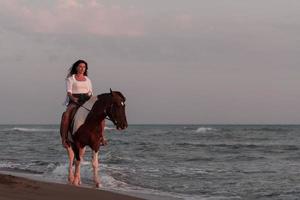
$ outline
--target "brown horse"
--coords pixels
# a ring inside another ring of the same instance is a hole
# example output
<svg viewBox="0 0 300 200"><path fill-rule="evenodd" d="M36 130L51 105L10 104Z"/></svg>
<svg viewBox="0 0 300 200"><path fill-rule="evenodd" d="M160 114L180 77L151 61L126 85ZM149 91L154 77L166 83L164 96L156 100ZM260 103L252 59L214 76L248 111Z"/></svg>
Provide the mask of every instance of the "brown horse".
<svg viewBox="0 0 300 200"><path fill-rule="evenodd" d="M85 150L85 146L89 146L92 150L92 164L94 177L94 181L96 185L96 187L100 187L100 183L98 177L98 153L103 137L104 126L104 122L105 118L111 120L118 130L122 130L128 127L127 123L125 111L125 97L119 92L110 90L110 93L107 93L96 96L93 97L80 107L74 117L73 124L69 138L71 142L71 147L67 148L68 153L69 157L69 180L71 184L78 185L81 183L80 176L80 163L83 158ZM74 159L74 154L76 159L75 164L75 172L73 175L73 171L72 167Z"/></svg>

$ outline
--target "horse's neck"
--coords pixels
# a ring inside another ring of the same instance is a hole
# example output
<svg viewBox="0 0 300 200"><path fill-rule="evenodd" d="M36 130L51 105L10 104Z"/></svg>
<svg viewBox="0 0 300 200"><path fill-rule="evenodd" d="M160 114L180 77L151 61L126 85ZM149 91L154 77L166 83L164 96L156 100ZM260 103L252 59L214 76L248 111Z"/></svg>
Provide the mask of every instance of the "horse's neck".
<svg viewBox="0 0 300 200"><path fill-rule="evenodd" d="M109 94L103 94L98 96L98 100L95 104L95 110L94 112L99 114L99 116L102 120L102 118L105 119L106 115L106 111L111 105L111 98Z"/></svg>

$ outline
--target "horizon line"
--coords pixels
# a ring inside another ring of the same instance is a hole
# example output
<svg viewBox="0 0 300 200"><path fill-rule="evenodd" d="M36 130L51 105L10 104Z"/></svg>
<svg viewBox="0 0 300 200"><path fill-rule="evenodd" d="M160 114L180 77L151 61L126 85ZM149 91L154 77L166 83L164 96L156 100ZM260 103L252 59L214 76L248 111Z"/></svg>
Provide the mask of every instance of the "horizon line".
<svg viewBox="0 0 300 200"><path fill-rule="evenodd" d="M297 126L295 125L300 125L300 123L133 123L127 125L191 125L210 125L214 126L223 125L228 126L232 125L241 126L243 125L246 126L257 125L255 126L266 125L276 125L287 126L292 125ZM33 125L42 125L40 126L47 125L55 125L59 126L61 124L57 123L48 123L50 124L44 123L35 123L37 124L31 123L10 123L12 124L4 123L0 123L0 126L11 125L26 125L24 126ZM111 123L106 123L106 125L114 125Z"/></svg>

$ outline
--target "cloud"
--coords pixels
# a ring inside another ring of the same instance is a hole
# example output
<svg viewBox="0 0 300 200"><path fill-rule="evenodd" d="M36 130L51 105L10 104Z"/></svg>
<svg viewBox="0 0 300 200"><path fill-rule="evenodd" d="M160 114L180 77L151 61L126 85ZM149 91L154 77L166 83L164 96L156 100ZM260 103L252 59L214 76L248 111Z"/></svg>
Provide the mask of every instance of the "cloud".
<svg viewBox="0 0 300 200"><path fill-rule="evenodd" d="M180 29L183 30L191 30L193 27L194 22L193 21L193 17L191 15L187 14L181 14L176 16L175 15L174 22L175 26Z"/></svg>
<svg viewBox="0 0 300 200"><path fill-rule="evenodd" d="M129 36L140 36L144 34L143 13L141 10L134 8L126 8L116 5L104 5L95 0L88 0L84 1L74 0L60 0L54 1L54 5L50 7L41 6L39 7L23 3L21 1L13 0L4 0L0 2L0 11L5 17L5 19L19 28L26 31L42 33L67 34L89 34L107 36L118 36L122 35Z"/></svg>

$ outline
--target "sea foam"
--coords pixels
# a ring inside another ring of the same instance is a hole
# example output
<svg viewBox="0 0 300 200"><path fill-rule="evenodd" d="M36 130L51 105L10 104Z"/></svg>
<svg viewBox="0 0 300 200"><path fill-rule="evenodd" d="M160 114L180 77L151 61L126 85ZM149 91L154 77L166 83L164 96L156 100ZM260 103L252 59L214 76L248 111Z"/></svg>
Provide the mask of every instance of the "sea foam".
<svg viewBox="0 0 300 200"><path fill-rule="evenodd" d="M4 129L4 131L10 131L25 132L46 132L57 131L60 129L53 129L37 128L32 128L18 127L14 127L12 128Z"/></svg>
<svg viewBox="0 0 300 200"><path fill-rule="evenodd" d="M209 131L215 131L216 129L208 127L200 127L195 131L198 133L205 133Z"/></svg>

